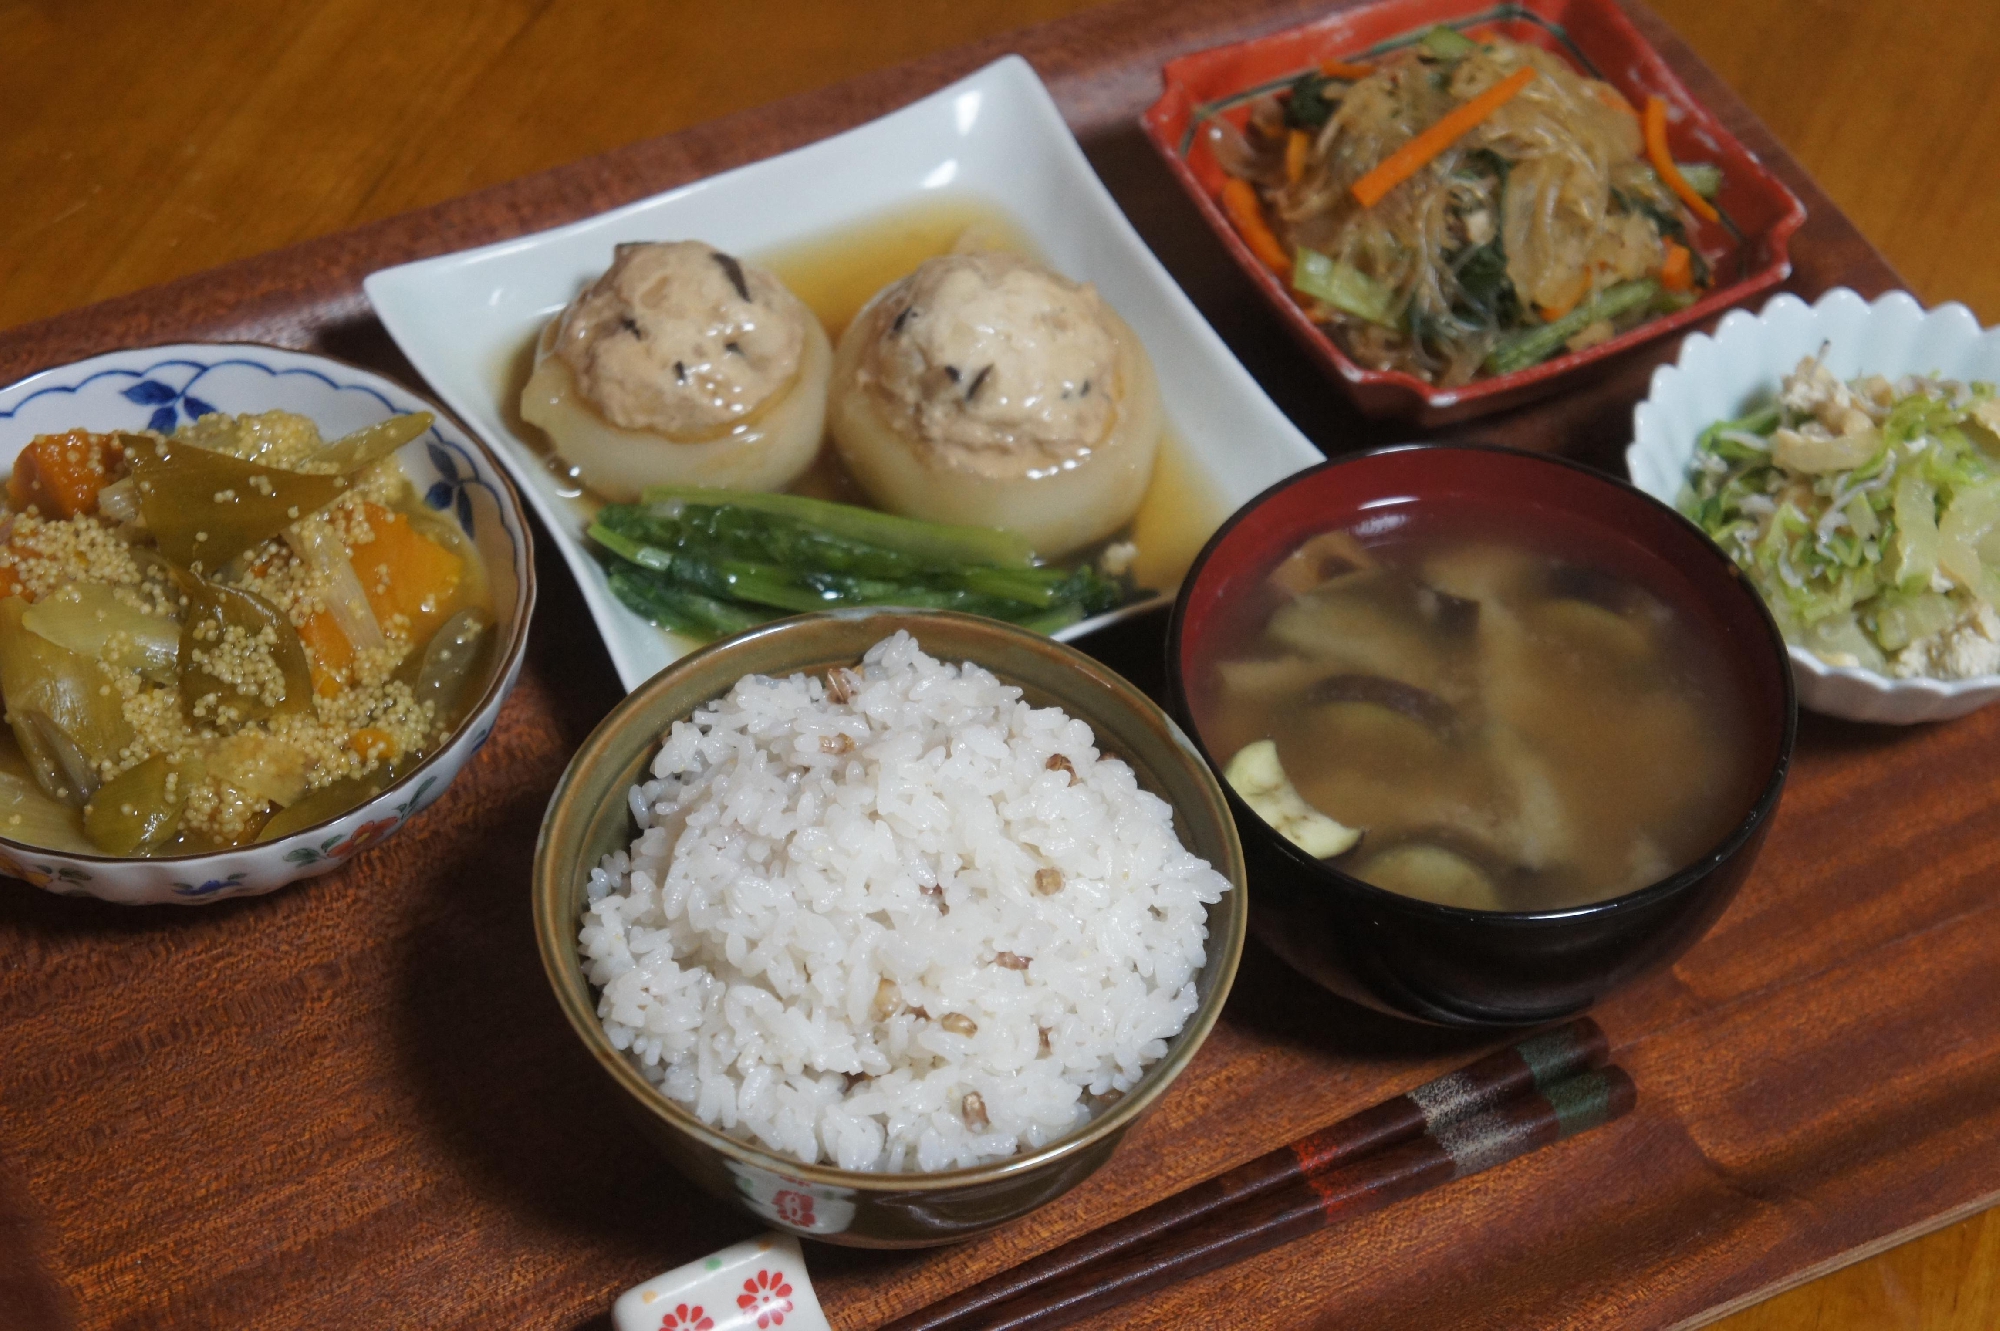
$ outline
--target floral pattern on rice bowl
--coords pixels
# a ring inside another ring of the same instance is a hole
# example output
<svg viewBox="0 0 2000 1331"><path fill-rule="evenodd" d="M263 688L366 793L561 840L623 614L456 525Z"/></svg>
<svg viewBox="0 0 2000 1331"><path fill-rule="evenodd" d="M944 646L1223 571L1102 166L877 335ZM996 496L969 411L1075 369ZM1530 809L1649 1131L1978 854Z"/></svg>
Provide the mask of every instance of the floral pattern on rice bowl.
<svg viewBox="0 0 2000 1331"><path fill-rule="evenodd" d="M841 1233L849 1227L855 1213L852 1189L809 1183L731 1160L725 1162L746 1205L758 1216L785 1229L805 1234L826 1235Z"/></svg>

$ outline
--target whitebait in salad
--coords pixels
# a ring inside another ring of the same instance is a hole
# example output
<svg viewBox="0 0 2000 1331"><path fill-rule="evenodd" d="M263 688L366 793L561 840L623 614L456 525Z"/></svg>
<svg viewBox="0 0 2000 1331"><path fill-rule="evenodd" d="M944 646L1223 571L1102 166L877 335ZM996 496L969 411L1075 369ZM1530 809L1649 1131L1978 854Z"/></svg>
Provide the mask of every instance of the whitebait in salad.
<svg viewBox="0 0 2000 1331"><path fill-rule="evenodd" d="M1859 667L1896 677L1962 678L2000 673L2000 402L1993 385L1915 376L1868 375L1843 383L1817 357L1806 357L1785 380L1774 404L1739 420L1717 422L1703 432L1679 504L1747 572L1764 597L1788 640L1835 666Z"/></svg>

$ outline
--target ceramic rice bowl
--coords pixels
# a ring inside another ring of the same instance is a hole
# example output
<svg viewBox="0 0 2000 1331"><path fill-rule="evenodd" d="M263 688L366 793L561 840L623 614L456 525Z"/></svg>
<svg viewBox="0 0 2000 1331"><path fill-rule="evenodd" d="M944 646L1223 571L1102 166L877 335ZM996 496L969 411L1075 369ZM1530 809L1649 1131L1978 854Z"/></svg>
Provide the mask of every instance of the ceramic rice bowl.
<svg viewBox="0 0 2000 1331"><path fill-rule="evenodd" d="M646 1134L688 1178L777 1228L840 1245L914 1248L967 1238L1012 1220L1060 1195L1097 1169L1192 1059L1220 1012L1238 964L1247 922L1242 851L1220 787L1182 731L1129 682L1075 650L1005 623L951 613L850 610L779 620L689 655L643 684L603 721L578 751L557 788L543 826L533 873L535 930L546 972L571 1026L602 1070L620 1087ZM1056 705L1091 725L1099 751L1128 762L1141 785L1170 804L1179 841L1227 878L1232 887L1206 909L1205 963L1195 977L1196 1011L1130 1090L1079 1128L1036 1149L975 1166L929 1172L870 1172L803 1163L714 1128L655 1087L607 1035L577 950L590 872L608 852L626 850L635 832L628 793L650 764L671 724L725 693L746 673L780 677L855 664L869 647L901 629L938 660L977 662L1038 706Z"/></svg>

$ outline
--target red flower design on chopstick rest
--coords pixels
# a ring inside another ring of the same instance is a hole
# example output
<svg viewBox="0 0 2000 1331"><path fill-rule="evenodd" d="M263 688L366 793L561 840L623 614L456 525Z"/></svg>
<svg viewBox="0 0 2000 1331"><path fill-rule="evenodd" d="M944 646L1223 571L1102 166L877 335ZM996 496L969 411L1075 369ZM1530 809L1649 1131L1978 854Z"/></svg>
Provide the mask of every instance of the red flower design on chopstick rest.
<svg viewBox="0 0 2000 1331"><path fill-rule="evenodd" d="M763 1331L782 1324L785 1314L793 1310L790 1298L794 1290L780 1272L760 1269L755 1277L744 1282L744 1293L737 1296L738 1307L746 1314L755 1313L757 1326Z"/></svg>
<svg viewBox="0 0 2000 1331"><path fill-rule="evenodd" d="M706 1316L704 1308L700 1305L689 1306L683 1302L666 1315L658 1331L713 1331L715 1324L712 1318Z"/></svg>

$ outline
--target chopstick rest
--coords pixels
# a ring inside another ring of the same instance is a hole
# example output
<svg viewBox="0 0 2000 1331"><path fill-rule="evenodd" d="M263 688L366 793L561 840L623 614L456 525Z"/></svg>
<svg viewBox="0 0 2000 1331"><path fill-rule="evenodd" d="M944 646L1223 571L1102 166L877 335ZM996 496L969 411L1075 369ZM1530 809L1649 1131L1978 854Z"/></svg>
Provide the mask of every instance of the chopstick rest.
<svg viewBox="0 0 2000 1331"><path fill-rule="evenodd" d="M1338 1164L1429 1133L1434 1134L1531 1091L1547 1088L1606 1059L1609 1045L1601 1028L1590 1018L1581 1018L1521 1041L1374 1106L1024 1262L890 1324L882 1331L938 1331L977 1311L1020 1296L1039 1285L1156 1240L1218 1212Z"/></svg>
<svg viewBox="0 0 2000 1331"><path fill-rule="evenodd" d="M614 1331L832 1331L811 1285L797 1238L769 1232L652 1278L622 1294L611 1309Z"/></svg>

